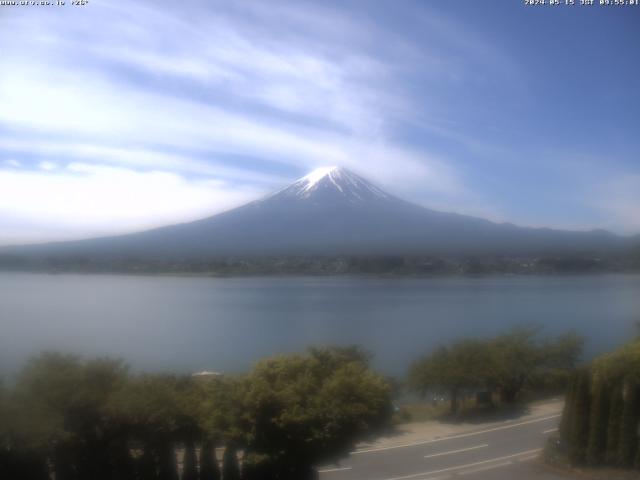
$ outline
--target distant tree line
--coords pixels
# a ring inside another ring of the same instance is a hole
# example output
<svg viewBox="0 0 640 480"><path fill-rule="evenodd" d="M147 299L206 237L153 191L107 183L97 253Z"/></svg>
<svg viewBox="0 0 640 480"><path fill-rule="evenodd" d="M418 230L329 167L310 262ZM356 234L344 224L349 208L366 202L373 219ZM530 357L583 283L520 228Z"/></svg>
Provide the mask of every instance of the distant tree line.
<svg viewBox="0 0 640 480"><path fill-rule="evenodd" d="M531 256L460 255L456 256L414 255L337 255L222 257L218 258L150 258L130 256L116 257L95 257L75 255L45 256L28 256L9 254L0 254L0 269L12 271L81 272L112 272L146 274L187 273L198 275L330 275L349 274L402 275L476 275L509 273L522 274L629 272L640 272L640 255L637 251L605 256L593 255L550 255Z"/></svg>
<svg viewBox="0 0 640 480"><path fill-rule="evenodd" d="M367 356L356 348L310 349L307 354L276 357L259 362L248 375L236 377L197 377L162 374L132 375L122 362L109 359L85 359L51 352L33 358L18 375L16 381L0 389L0 478L15 480L164 480L303 480L317 477L313 465L337 460L353 448L358 440L388 425L392 411L389 386L383 378L369 369ZM225 447L221 463L215 448Z"/></svg>
<svg viewBox="0 0 640 480"><path fill-rule="evenodd" d="M562 390L580 358L583 346L583 339L579 335L571 333L548 339L539 339L535 329L520 328L510 332L493 338L483 339L464 339L446 346L442 346L413 364L409 374L409 385L416 391L422 394L431 393L444 393L450 399L450 413L455 415L458 411L460 397L464 394L483 392L491 397L495 392L504 404L513 404L527 387L539 390Z"/></svg>
<svg viewBox="0 0 640 480"><path fill-rule="evenodd" d="M567 458L572 465L608 466L640 469L640 340L636 340L611 353L599 357L588 367L583 368L573 376L567 396L559 433L558 454Z"/></svg>

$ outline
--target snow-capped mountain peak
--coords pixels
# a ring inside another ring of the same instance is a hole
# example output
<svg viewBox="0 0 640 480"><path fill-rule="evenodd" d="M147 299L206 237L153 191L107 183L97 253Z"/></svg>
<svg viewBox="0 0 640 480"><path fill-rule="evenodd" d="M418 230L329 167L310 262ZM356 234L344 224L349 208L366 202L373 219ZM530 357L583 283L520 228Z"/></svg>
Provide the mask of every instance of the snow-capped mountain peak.
<svg viewBox="0 0 640 480"><path fill-rule="evenodd" d="M116 262L104 265L119 265L123 258L153 259L163 266L168 260L219 259L226 256L335 255L481 255L553 255L564 252L574 254L580 250L591 256L596 252L612 252L635 246L635 240L589 232L576 232L525 228L497 224L481 219L427 209L387 194L363 178L341 167L326 167L314 171L272 195L211 217L188 223L168 226L134 234L55 244L17 247L0 252L26 256L25 266L46 258L87 258L92 266L111 258Z"/></svg>
<svg viewBox="0 0 640 480"><path fill-rule="evenodd" d="M314 170L300 179L296 182L306 182L305 189L307 190L311 189L319 182L324 178L327 177L331 178L333 172L339 173L340 168L336 166L331 166L329 167L321 167Z"/></svg>
<svg viewBox="0 0 640 480"><path fill-rule="evenodd" d="M337 195L351 202L361 202L369 200L373 198L378 199L386 199L390 196L377 187L350 171L344 168L335 166L318 168L293 183L279 193L287 197L295 197L301 199L306 199L329 195Z"/></svg>

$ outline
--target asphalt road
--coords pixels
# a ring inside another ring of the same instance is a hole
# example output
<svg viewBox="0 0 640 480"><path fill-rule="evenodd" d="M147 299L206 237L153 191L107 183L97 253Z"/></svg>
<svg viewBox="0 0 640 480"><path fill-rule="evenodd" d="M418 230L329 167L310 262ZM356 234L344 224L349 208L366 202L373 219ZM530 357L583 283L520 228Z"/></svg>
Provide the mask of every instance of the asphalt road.
<svg viewBox="0 0 640 480"><path fill-rule="evenodd" d="M556 430L560 415L552 415L520 421L516 420L487 428L427 441L381 448L365 449L354 452L338 465L320 467L320 480L443 480L456 477L483 480L515 479L520 480L552 480L564 478L543 470L536 461L548 436Z"/></svg>

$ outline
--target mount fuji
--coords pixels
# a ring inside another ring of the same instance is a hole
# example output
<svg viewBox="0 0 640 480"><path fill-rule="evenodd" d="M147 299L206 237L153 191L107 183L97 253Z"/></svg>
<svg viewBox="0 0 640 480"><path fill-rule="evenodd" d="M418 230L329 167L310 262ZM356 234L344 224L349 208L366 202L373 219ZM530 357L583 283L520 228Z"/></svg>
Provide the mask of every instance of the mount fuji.
<svg viewBox="0 0 640 480"><path fill-rule="evenodd" d="M95 239L6 248L0 250L4 254L47 256L87 256L101 258L130 258L197 259L236 256L301 255L373 255L377 254L476 255L534 255L551 253L594 254L611 251L631 244L631 240L601 230L581 232L519 227L511 224L500 224L469 216L436 211L410 203L387 193L363 178L344 168L331 167L316 170L283 189L246 205L198 221L158 228L138 233Z"/></svg>

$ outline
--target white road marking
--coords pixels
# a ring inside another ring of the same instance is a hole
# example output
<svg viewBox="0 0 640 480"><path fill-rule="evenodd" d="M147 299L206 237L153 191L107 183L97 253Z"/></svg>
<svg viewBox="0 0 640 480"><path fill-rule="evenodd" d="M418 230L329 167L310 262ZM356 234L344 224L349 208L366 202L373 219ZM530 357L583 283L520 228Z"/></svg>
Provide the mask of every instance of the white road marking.
<svg viewBox="0 0 640 480"><path fill-rule="evenodd" d="M352 469L352 467L340 467L338 468L333 468L318 470L318 473L328 473L342 471L347 471Z"/></svg>
<svg viewBox="0 0 640 480"><path fill-rule="evenodd" d="M541 432L544 434L551 433L556 431L559 429L557 428L551 428L553 429L548 429Z"/></svg>
<svg viewBox="0 0 640 480"><path fill-rule="evenodd" d="M447 455L464 452L478 449L488 447L488 444L483 444L481 445L475 446L461 449L444 452L434 454L426 455L425 454L424 458L430 458L442 456Z"/></svg>
<svg viewBox="0 0 640 480"><path fill-rule="evenodd" d="M483 466L472 469L462 471L457 473L459 475L467 475L477 473L507 466L512 465L512 461L507 461L501 463Z"/></svg>
<svg viewBox="0 0 640 480"><path fill-rule="evenodd" d="M424 441L412 443L375 448L359 450L354 451L349 454L353 455L376 452L422 445L444 441L468 437L496 431L518 427L519 426L531 424L544 421L551 419L560 417L562 415L560 414L550 416L513 424L496 427L490 429L451 436Z"/></svg>
<svg viewBox="0 0 640 480"><path fill-rule="evenodd" d="M427 476L431 475L455 470L459 470L475 466L496 462L524 455L527 455L540 452L543 449L533 449L509 455L462 465L449 467L437 470L430 471L413 474L385 479L386 480L404 480Z"/></svg>
<svg viewBox="0 0 640 480"><path fill-rule="evenodd" d="M533 460L538 458L540 456L537 454L529 456L526 457L518 458L518 462L525 462Z"/></svg>

